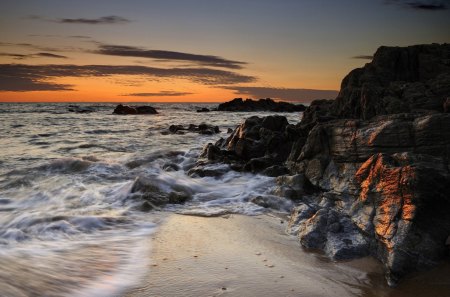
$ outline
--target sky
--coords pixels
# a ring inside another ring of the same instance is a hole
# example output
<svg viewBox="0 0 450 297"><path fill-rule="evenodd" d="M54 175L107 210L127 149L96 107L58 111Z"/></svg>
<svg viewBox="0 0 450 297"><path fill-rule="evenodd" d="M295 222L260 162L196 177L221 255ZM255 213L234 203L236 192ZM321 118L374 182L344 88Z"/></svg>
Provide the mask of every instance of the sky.
<svg viewBox="0 0 450 297"><path fill-rule="evenodd" d="M237 97L250 98L270 98L307 103L314 99L335 98L342 79L351 70L370 62L371 57L379 46L402 46L431 43L450 43L450 0L435 1L395 0L200 0L98 0L94 1L30 0L0 0L0 102L21 101L52 102L56 101L77 102L221 102Z"/></svg>

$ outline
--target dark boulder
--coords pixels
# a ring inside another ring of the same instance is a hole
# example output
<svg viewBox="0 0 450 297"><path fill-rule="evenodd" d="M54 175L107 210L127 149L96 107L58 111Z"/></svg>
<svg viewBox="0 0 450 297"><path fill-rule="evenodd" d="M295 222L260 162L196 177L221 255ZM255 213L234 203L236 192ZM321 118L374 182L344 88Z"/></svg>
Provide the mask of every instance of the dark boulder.
<svg viewBox="0 0 450 297"><path fill-rule="evenodd" d="M191 132L201 134L207 135L211 135L220 133L220 130L218 126L208 125L210 124L201 123L199 126L192 124L186 127L182 125L170 125L168 131L163 131L162 134L183 134L187 132Z"/></svg>
<svg viewBox="0 0 450 297"><path fill-rule="evenodd" d="M204 107L204 108L199 109L196 111L200 113L201 112L210 112L210 109Z"/></svg>
<svg viewBox="0 0 450 297"><path fill-rule="evenodd" d="M155 108L154 108L150 106L139 106L133 107L120 104L118 105L117 105L113 112L113 114L123 115L127 115L146 114L156 114L158 113Z"/></svg>
<svg viewBox="0 0 450 297"><path fill-rule="evenodd" d="M191 198L191 193L190 189L181 187L173 188L169 191L166 190L167 186L161 184L161 182L155 179L154 179L141 176L137 177L132 186L130 192L130 197L134 199L139 199L143 200L143 204L141 209L146 211L157 208L163 206L167 204L179 204L185 202Z"/></svg>

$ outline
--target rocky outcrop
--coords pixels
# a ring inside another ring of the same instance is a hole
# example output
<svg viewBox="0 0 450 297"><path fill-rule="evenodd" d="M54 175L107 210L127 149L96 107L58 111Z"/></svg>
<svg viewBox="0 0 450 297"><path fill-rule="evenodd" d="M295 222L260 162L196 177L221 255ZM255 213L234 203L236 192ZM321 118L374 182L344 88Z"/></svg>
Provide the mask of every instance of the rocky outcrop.
<svg viewBox="0 0 450 297"><path fill-rule="evenodd" d="M353 70L343 79L339 93L331 108L333 115L339 118L353 118L366 120L378 115L401 113L422 112L443 112L446 99L450 92L450 44L433 44L429 45L418 45L406 47L380 47L374 55L373 61L360 68Z"/></svg>
<svg viewBox="0 0 450 297"><path fill-rule="evenodd" d="M112 114L125 115L148 114L156 114L158 113L156 109L150 106L136 106L134 107L121 104L117 105Z"/></svg>
<svg viewBox="0 0 450 297"><path fill-rule="evenodd" d="M394 286L406 273L435 265L449 252L446 246L450 233L450 163L450 44L433 44L405 47L382 47L377 50L371 63L351 72L344 78L337 100L316 100L304 111L302 121L296 125L289 125L285 119L268 117L264 118L251 117L236 129L229 138L207 146L201 156L211 162L227 162L233 168L259 172L278 166L289 170L289 175L279 176L273 194L285 197L298 202L292 212L287 232L296 236L304 247L323 250L333 259L349 259L371 254L385 264L388 283ZM273 171L273 175L286 173Z"/></svg>
<svg viewBox="0 0 450 297"><path fill-rule="evenodd" d="M289 125L287 119L282 116L274 116L260 117L254 116L245 120L245 122L236 128L232 134L226 139L221 139L215 144L208 144L202 152L201 157L208 160L206 163L217 162L223 162L231 164L233 169L254 172L264 172L270 175L278 175L278 173L286 173L287 169L279 164L284 162L288 157L297 135L293 125ZM200 160L200 163L205 164L205 160Z"/></svg>
<svg viewBox="0 0 450 297"><path fill-rule="evenodd" d="M197 112L201 113L202 112L210 112L211 110L207 108L203 107L203 108L197 110Z"/></svg>
<svg viewBox="0 0 450 297"><path fill-rule="evenodd" d="M300 152L292 151L287 163L292 172L303 175L321 194L307 201L313 210L294 209L291 219L290 232L296 234L303 246L324 249L331 258L352 258L371 253L385 264L389 283L393 285L403 276L413 270L431 266L445 255L445 241L450 233L450 221L445 213L450 212L450 180L449 166L450 148L450 118L448 114L439 113L430 115L402 114L375 117L371 121L351 120L336 120L318 124L313 128ZM345 225L344 232L332 232L336 220ZM330 239L333 247L328 246Z"/></svg>
<svg viewBox="0 0 450 297"><path fill-rule="evenodd" d="M300 103L296 105L291 103L281 101L277 102L269 98L265 99L254 100L250 99L242 100L242 98L236 98L232 100L218 105L218 111L248 112L264 111L281 112L295 112L304 111L306 107Z"/></svg>

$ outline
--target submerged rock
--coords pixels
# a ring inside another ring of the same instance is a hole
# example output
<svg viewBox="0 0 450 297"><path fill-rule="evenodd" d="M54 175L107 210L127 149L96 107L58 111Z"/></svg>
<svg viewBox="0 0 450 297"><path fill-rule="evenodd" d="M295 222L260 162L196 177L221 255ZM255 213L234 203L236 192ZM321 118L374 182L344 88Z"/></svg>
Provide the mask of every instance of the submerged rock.
<svg viewBox="0 0 450 297"><path fill-rule="evenodd" d="M232 100L218 105L218 111L226 111L249 112L262 111L285 112L298 112L303 111L307 108L301 104L296 105L291 103L281 101L277 102L269 98L265 99L254 100L250 99L242 100L242 98L236 98Z"/></svg>
<svg viewBox="0 0 450 297"><path fill-rule="evenodd" d="M125 115L142 114L156 114L158 113L156 109L150 106L139 106L133 107L120 104L118 105L117 105L113 112L113 114Z"/></svg>
<svg viewBox="0 0 450 297"><path fill-rule="evenodd" d="M167 204L179 204L185 202L191 198L191 194L189 190L181 187L177 189L172 189L168 191L163 190L161 184L156 180L146 177L140 176L136 178L131 188L130 194L133 199L141 199L145 201L141 207L141 209L145 211L151 210Z"/></svg>

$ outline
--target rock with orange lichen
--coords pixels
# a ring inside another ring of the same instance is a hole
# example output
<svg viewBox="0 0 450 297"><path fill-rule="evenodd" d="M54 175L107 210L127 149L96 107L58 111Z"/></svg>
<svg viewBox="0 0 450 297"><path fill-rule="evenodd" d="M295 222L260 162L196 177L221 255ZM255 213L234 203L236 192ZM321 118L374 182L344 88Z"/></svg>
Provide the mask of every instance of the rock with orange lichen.
<svg viewBox="0 0 450 297"><path fill-rule="evenodd" d="M336 120L318 124L313 128L300 152L292 152L288 162L291 171L304 176L304 183L309 183L318 191L322 193L305 201L314 209L314 214L298 208L299 214L294 210L293 217L303 218L289 226L299 238L303 246L322 249L333 259L357 257L369 252L385 264L389 283L394 284L408 272L435 264L445 254L445 240L450 233L450 176L449 172L450 142L450 114L441 113L428 115L408 114L388 115L377 117L369 121L353 120ZM331 216L344 223L348 217L355 228L348 227L341 232L330 232L328 228L334 226L328 222ZM366 243L359 238L365 237ZM305 218L305 213L311 217Z"/></svg>
<svg viewBox="0 0 450 297"><path fill-rule="evenodd" d="M388 270L387 277L391 284L395 283L403 276L412 270L434 265L446 254L445 241L450 232L450 222L448 215L450 208L450 177L447 161L442 158L410 153L401 153L392 155L377 154L368 159L360 168L355 175L355 182L360 184L360 192L352 207L351 213L353 221L360 230L373 240L373 250L378 258L382 260Z"/></svg>

